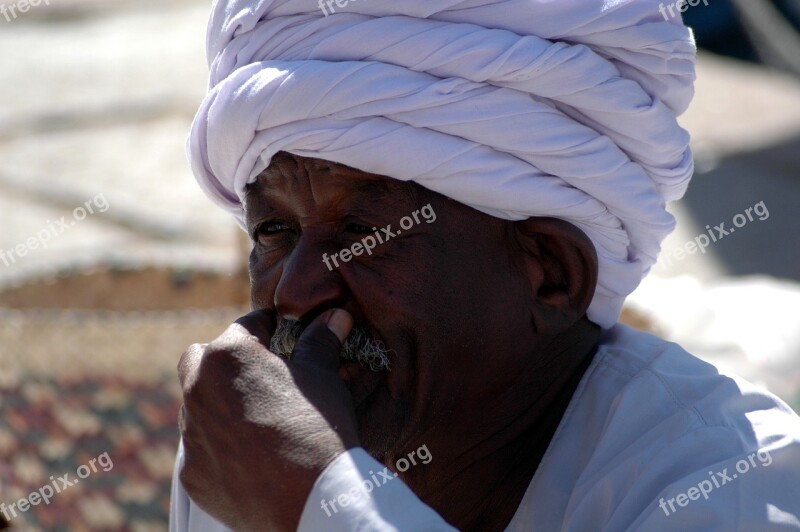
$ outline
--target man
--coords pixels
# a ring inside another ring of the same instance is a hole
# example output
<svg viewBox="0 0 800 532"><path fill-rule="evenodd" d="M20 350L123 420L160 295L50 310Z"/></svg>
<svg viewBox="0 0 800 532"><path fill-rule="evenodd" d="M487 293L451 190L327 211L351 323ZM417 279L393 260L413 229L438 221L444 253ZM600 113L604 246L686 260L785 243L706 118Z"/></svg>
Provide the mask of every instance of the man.
<svg viewBox="0 0 800 532"><path fill-rule="evenodd" d="M254 241L250 259L252 312L207 345L192 345L178 365L185 403L180 422L183 442L176 467L171 524L173 530L729 530L800 529L800 419L776 398L726 376L669 343L615 324L623 302L656 260L662 239L674 228L664 202L682 197L692 171L687 135L674 120L691 100L695 49L690 33L677 21L664 21L654 1L443 0L363 1L324 17L310 0L220 0L214 5L208 35L212 88L194 123L188 150L195 174L208 195L235 215Z"/></svg>

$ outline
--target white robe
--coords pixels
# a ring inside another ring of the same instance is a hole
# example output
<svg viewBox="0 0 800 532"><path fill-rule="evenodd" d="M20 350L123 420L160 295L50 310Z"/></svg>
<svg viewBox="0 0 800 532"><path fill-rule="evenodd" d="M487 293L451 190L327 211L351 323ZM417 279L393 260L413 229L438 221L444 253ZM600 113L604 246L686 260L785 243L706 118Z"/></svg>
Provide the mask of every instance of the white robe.
<svg viewBox="0 0 800 532"><path fill-rule="evenodd" d="M619 324L607 332L574 395L507 531L639 530L656 531L800 530L800 418L781 400L740 379L719 375L716 368L690 355L680 347ZM347 497L347 507L323 508L322 501L336 500L384 468L361 449L354 449L336 459L320 476L308 498L298 531L454 530L397 478L385 480L367 496ZM170 529L174 531L212 532L228 530L191 502L178 481L174 480ZM179 450L176 472L183 460Z"/></svg>

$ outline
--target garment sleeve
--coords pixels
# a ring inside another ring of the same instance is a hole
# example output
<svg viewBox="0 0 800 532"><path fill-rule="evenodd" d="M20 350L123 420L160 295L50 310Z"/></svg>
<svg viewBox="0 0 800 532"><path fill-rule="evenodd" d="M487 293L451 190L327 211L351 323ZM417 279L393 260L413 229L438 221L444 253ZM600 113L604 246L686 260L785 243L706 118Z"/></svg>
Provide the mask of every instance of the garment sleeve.
<svg viewBox="0 0 800 532"><path fill-rule="evenodd" d="M181 441L179 445L172 482L169 528L170 532L231 532L227 527L206 513L189 498L179 480L179 475L183 462L183 447Z"/></svg>
<svg viewBox="0 0 800 532"><path fill-rule="evenodd" d="M425 531L436 532L457 530L445 522L435 511L425 504L390 470L375 460L363 448L355 448L341 455L329 465L317 480L307 500L297 532L315 532L324 530L330 532L379 531Z"/></svg>
<svg viewBox="0 0 800 532"><path fill-rule="evenodd" d="M297 532L318 532L391 531L455 531L442 518L426 505L391 471L375 460L359 447L339 456L323 472L317 480L306 502ZM179 447L173 477L170 516L170 532L229 532L228 528L206 513L189 498L178 479L183 460L182 443Z"/></svg>
<svg viewBox="0 0 800 532"><path fill-rule="evenodd" d="M800 442L784 442L776 443L771 449L763 449L756 452L743 453L688 475L669 486L654 500L631 528L632 530L665 531L680 530L690 532L741 530L757 530L761 532L800 530Z"/></svg>

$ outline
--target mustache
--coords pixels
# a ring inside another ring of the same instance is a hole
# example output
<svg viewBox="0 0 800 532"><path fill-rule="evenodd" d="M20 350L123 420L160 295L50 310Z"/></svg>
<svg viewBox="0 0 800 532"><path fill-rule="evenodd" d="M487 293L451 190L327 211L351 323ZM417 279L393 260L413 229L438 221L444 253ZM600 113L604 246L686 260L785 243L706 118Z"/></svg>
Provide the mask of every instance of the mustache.
<svg viewBox="0 0 800 532"><path fill-rule="evenodd" d="M368 367L375 372L390 371L389 349L380 341L373 338L363 328L354 327L344 341L339 357L344 360L357 362ZM270 350L277 355L290 359L299 337L305 327L297 320L281 320L278 324L275 332L270 341Z"/></svg>

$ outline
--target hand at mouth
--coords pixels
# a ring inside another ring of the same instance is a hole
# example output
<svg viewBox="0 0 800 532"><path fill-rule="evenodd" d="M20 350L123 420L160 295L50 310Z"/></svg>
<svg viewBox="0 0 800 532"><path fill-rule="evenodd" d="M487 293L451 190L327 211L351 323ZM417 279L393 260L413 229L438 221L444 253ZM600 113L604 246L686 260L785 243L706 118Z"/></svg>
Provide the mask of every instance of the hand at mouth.
<svg viewBox="0 0 800 532"><path fill-rule="evenodd" d="M350 392L354 405L358 406L374 393L384 380L390 368L389 357L390 351L373 331L372 332L363 324L352 328L341 349L340 356L340 363L338 373ZM283 320L278 325L277 329L271 338L270 347L274 353L289 358L294 350L297 340L305 327L301 322L293 320Z"/></svg>

